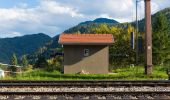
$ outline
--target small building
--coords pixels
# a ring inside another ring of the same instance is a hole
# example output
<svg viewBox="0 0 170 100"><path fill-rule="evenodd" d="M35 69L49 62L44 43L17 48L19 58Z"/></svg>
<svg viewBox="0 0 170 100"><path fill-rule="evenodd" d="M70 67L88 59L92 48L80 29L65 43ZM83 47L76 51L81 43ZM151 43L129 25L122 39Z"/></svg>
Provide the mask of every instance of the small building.
<svg viewBox="0 0 170 100"><path fill-rule="evenodd" d="M62 44L64 48L64 74L74 74L78 73L91 74L106 74L108 73L109 59L109 45L110 45L114 42L112 34L68 34L62 33L59 38L59 44Z"/></svg>

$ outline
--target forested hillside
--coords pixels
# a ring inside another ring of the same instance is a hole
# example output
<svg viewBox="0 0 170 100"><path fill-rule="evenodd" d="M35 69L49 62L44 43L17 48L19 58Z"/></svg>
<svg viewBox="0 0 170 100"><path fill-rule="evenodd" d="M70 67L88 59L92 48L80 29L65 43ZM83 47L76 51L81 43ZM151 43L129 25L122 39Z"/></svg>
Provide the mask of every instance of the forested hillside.
<svg viewBox="0 0 170 100"><path fill-rule="evenodd" d="M115 25L117 24L120 23L112 19L102 18L98 18L93 21L90 21L82 22L79 24L69 29L64 31L64 33L90 33L92 28L98 27L101 23L102 24L106 23L104 24Z"/></svg>
<svg viewBox="0 0 170 100"><path fill-rule="evenodd" d="M46 58L46 59L50 59L51 57L51 56L55 55L56 51L57 53L59 49L60 51L59 46L61 45L58 45L58 43L59 35L58 35L54 37L49 41L42 46L40 47L35 51L27 56L28 59L30 63L35 63L35 61L39 58L37 57L42 56Z"/></svg>
<svg viewBox="0 0 170 100"><path fill-rule="evenodd" d="M128 23L124 23L120 23L114 20L104 18L105 20L102 19L102 18L98 18L100 19L97 19L93 21L89 21L83 22L63 32L68 33L89 33L93 30L92 29L96 28L100 25L105 23L106 24L110 26L116 26L124 28L124 27L126 28ZM152 15L152 26L155 22L156 16L160 13L162 13L166 16L168 20L166 21L170 22L170 8L165 8L167 9L164 9ZM144 32L144 20L146 19L143 19L139 21L139 30L140 32ZM129 24L133 24L131 25L135 27L135 22L130 23L129 21ZM103 21L97 21L101 19ZM170 28L168 28L169 30L170 32ZM109 20L111 21L108 21Z"/></svg>
<svg viewBox="0 0 170 100"><path fill-rule="evenodd" d="M0 62L7 63L9 63L11 57L14 52L19 59L22 55L27 55L32 53L38 49L38 48L42 46L46 43L50 41L52 38L42 33L38 33L40 34L27 35L19 37L9 38L1 38L0 41Z"/></svg>
<svg viewBox="0 0 170 100"><path fill-rule="evenodd" d="M164 9L152 15L152 26L154 24L156 20L155 20L157 15L161 13L163 13L167 18L167 20L170 24L170 8L165 8L167 9ZM144 32L144 23L145 19L143 19L139 21L139 30L140 32ZM133 25L135 24L134 22ZM170 32L170 27L169 30Z"/></svg>

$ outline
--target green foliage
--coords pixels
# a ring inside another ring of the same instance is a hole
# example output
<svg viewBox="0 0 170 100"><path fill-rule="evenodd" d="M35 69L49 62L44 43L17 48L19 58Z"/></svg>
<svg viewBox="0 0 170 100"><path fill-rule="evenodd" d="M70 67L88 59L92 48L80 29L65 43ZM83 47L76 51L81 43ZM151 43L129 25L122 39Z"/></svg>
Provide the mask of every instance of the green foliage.
<svg viewBox="0 0 170 100"><path fill-rule="evenodd" d="M86 74L88 75L80 74L62 74L58 71L49 72L45 70L35 70L28 72L27 72L20 74L10 77L12 76L5 77L4 80L105 80L103 79L112 80L163 80L168 79L168 74L167 76L166 71L163 66L155 66L153 70L153 74L150 76L144 75L144 70L143 66L128 66L130 67L116 68L115 68L111 74Z"/></svg>
<svg viewBox="0 0 170 100"><path fill-rule="evenodd" d="M29 61L30 64L34 64L38 58L40 54L41 55L43 56L47 59L50 59L51 58L51 54L52 55L56 52L57 52L56 48L57 49L61 47L61 45L58 45L58 43L59 35L58 35L54 37L53 36L52 40L46 43L45 42L45 46L44 44L43 46L39 48L35 51L34 52L33 54L29 54L27 57Z"/></svg>
<svg viewBox="0 0 170 100"><path fill-rule="evenodd" d="M10 63L10 58L12 55L14 51L15 53L16 54L18 58L22 58L20 57L25 54L30 54L34 52L39 48L43 46L46 42L50 41L52 38L44 34L40 33L40 34L27 35L19 37L11 38L0 38L0 62L6 63Z"/></svg>
<svg viewBox="0 0 170 100"><path fill-rule="evenodd" d="M105 34L110 32L110 30L107 24L100 24L98 27L94 28L91 29L92 33L96 33Z"/></svg>
<svg viewBox="0 0 170 100"><path fill-rule="evenodd" d="M74 27L71 28L63 32L68 33L80 33L78 32L83 33L91 33L92 32L91 29L92 28L98 27L100 25L106 23L104 24L115 25L117 24L120 23L112 19L102 18L97 18L99 19L95 19L94 21L89 21L83 22Z"/></svg>
<svg viewBox="0 0 170 100"><path fill-rule="evenodd" d="M9 66L0 64L0 69L5 70L9 69L8 68L8 67Z"/></svg>
<svg viewBox="0 0 170 100"><path fill-rule="evenodd" d="M24 54L21 59L22 70L25 71L31 71L33 67L32 65L29 65L27 58L26 54L25 56Z"/></svg>
<svg viewBox="0 0 170 100"><path fill-rule="evenodd" d="M44 56L39 56L37 61L36 62L34 66L34 68L46 68L48 66L48 62L46 60Z"/></svg>
<svg viewBox="0 0 170 100"><path fill-rule="evenodd" d="M15 52L11 58L10 64L13 65L17 65L18 63L18 62Z"/></svg>
<svg viewBox="0 0 170 100"><path fill-rule="evenodd" d="M23 55L21 59L21 63L22 67L24 67L28 66L28 61L26 55Z"/></svg>
<svg viewBox="0 0 170 100"><path fill-rule="evenodd" d="M62 67L63 69L61 62L62 64L62 61L63 57L56 57L54 58L53 58L49 60L48 61L48 66L46 68L47 71L51 72L56 70L60 72L62 72Z"/></svg>
<svg viewBox="0 0 170 100"><path fill-rule="evenodd" d="M170 53L170 52L166 52L169 50L167 49L170 49L169 35L170 35L168 32L168 25L169 25L168 21L166 17L163 13L159 13L156 17L155 22L153 26L153 57L154 61L153 59L154 64L163 64L167 58L169 53Z"/></svg>
<svg viewBox="0 0 170 100"><path fill-rule="evenodd" d="M10 65L12 65L8 67L8 71L9 70L13 72L16 72L17 71L17 67L16 67L18 64L18 62L15 52L11 58Z"/></svg>
<svg viewBox="0 0 170 100"><path fill-rule="evenodd" d="M13 72L17 72L17 67L15 66L11 66L10 65L9 70Z"/></svg>
<svg viewBox="0 0 170 100"><path fill-rule="evenodd" d="M33 70L33 66L32 65L28 65L22 69L25 71L32 71Z"/></svg>
<svg viewBox="0 0 170 100"><path fill-rule="evenodd" d="M105 24L101 24L97 27L91 28L90 33L107 34L113 34L114 38L114 42L115 41L110 47L109 52L110 58L109 56L110 64L110 70L114 67L121 67L125 66L124 67L134 63L135 59L135 54L134 50L130 48L130 33L134 31L134 27L129 24L126 24L124 28L117 26L112 26Z"/></svg>
<svg viewBox="0 0 170 100"><path fill-rule="evenodd" d="M113 72L118 73L119 78L134 80L143 79L145 80L148 79L146 80L151 79L158 79L156 80L168 79L168 75L166 73L166 68L165 70L163 66L154 66L153 70L153 74L150 76L144 75L144 67L142 66L128 66L130 67L117 68L113 70Z"/></svg>

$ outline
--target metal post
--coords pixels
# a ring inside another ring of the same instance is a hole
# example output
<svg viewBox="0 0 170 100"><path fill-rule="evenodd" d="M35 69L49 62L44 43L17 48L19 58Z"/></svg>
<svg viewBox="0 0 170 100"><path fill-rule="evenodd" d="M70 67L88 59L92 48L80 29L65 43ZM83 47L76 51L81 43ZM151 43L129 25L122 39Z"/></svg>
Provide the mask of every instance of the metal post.
<svg viewBox="0 0 170 100"><path fill-rule="evenodd" d="M152 39L151 24L151 5L150 7L151 3L151 0L145 0L145 74L150 75L152 74Z"/></svg>
<svg viewBox="0 0 170 100"><path fill-rule="evenodd" d="M137 7L139 1L137 0L136 1L136 65L138 65L138 7L137 9L138 5Z"/></svg>

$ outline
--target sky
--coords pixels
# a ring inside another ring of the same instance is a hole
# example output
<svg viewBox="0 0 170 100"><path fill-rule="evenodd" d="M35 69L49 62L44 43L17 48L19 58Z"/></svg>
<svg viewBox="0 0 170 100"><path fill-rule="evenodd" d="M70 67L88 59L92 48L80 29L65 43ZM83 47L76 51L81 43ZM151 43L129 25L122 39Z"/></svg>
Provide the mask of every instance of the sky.
<svg viewBox="0 0 170 100"><path fill-rule="evenodd" d="M92 20L102 17L103 18L107 18L114 19L120 22L130 22L134 20L135 20L135 0L0 0L0 38L13 37L18 36L22 36L28 34L44 33L52 37L63 32L65 30L76 25L81 22ZM170 7L170 0L151 0L152 14L156 13L156 12L165 8ZM138 18L140 19L144 17L144 4L143 0L140 0L142 1L138 3Z"/></svg>

